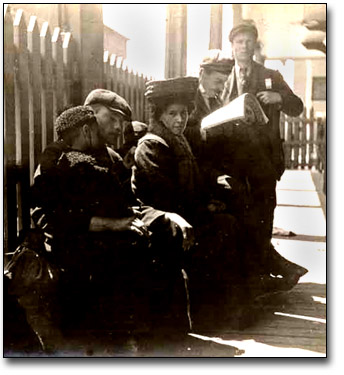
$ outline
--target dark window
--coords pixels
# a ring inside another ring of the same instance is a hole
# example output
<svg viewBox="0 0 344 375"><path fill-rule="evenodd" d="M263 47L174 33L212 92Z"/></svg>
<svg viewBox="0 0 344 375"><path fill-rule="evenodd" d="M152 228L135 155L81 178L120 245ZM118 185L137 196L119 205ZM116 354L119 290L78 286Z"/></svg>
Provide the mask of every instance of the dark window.
<svg viewBox="0 0 344 375"><path fill-rule="evenodd" d="M312 100L318 101L325 100L326 100L326 77L313 77L313 81Z"/></svg>

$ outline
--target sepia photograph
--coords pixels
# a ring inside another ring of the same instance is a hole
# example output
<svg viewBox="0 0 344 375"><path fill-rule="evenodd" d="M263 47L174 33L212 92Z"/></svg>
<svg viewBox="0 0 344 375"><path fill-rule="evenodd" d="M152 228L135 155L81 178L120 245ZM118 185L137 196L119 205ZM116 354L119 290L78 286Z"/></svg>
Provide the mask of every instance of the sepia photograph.
<svg viewBox="0 0 344 375"><path fill-rule="evenodd" d="M3 347L3 358L158 358L327 358L327 204L327 53L327 3L226 4L174 4L28 3L24 4L3 4Z"/></svg>

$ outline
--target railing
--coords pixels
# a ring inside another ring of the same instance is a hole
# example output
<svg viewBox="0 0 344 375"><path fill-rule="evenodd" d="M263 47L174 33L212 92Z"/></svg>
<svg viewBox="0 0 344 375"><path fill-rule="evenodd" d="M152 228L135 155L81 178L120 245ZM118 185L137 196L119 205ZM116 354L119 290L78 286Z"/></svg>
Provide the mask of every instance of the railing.
<svg viewBox="0 0 344 375"><path fill-rule="evenodd" d="M147 122L148 118L146 111L144 96L145 84L148 78L129 69L122 57L112 54L111 56L108 51L104 51L104 75L103 88L116 92L126 100L131 106L133 119L143 122ZM123 133L122 136L118 138L117 148L120 148L123 141Z"/></svg>
<svg viewBox="0 0 344 375"><path fill-rule="evenodd" d="M284 144L285 162L285 168L290 169L306 168L310 169L314 168L319 171L324 171L326 166L326 119L320 117L316 118L312 109L307 117L306 113L306 109L300 117L290 117L283 114L281 115L280 126L281 135L285 140Z"/></svg>
<svg viewBox="0 0 344 375"><path fill-rule="evenodd" d="M104 51L104 80L103 87L107 89L115 92L126 99L126 100L131 106L133 114L133 118L139 121L145 122L147 118L146 119L144 96L145 84L148 78L142 74L140 74L129 69L122 57L112 54L111 56L108 51Z"/></svg>

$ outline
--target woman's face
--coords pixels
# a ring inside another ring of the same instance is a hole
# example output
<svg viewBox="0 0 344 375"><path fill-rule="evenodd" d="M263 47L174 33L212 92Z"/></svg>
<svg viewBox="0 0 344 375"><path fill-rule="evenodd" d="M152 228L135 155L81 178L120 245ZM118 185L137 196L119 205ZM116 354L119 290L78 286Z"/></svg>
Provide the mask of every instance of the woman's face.
<svg viewBox="0 0 344 375"><path fill-rule="evenodd" d="M183 104L175 103L167 106L162 114L161 113L160 119L164 124L172 133L176 135L180 135L184 132L188 118L188 113L187 106Z"/></svg>

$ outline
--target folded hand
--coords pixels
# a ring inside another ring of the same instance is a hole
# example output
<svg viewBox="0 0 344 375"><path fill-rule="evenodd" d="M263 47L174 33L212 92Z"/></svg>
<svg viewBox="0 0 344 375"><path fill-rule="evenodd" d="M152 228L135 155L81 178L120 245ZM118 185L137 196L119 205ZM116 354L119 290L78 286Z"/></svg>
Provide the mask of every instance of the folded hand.
<svg viewBox="0 0 344 375"><path fill-rule="evenodd" d="M177 235L177 231L178 227L181 231L183 236L183 244L182 244L184 251L188 251L193 245L195 241L193 228L184 218L179 215L175 213L166 212L164 217L170 221L172 225L171 226L173 231L173 235Z"/></svg>

